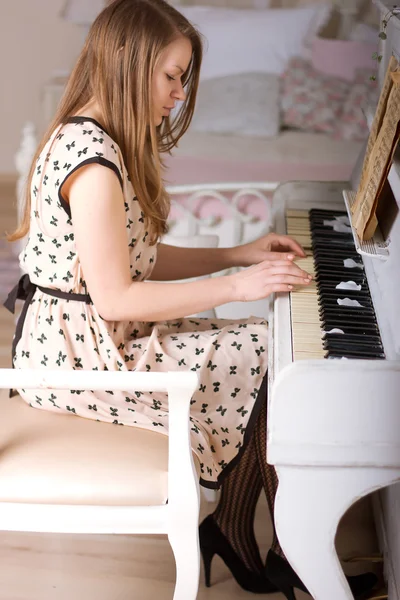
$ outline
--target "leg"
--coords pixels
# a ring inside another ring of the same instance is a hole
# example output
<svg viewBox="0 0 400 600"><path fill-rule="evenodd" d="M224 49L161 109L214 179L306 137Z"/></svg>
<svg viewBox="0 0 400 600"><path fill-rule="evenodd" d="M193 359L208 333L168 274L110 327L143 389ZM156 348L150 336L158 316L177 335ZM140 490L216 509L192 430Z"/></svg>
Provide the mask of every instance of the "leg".
<svg viewBox="0 0 400 600"><path fill-rule="evenodd" d="M264 567L254 533L254 516L257 503L262 487L262 480L256 453L253 435L236 465L230 472L226 473L223 482L219 502L214 513L206 518L200 526L200 544L205 567L206 585L210 585L210 572L211 562L214 554L219 554L231 571L236 580L243 589L256 593L269 593L277 590L265 576Z"/></svg>
<svg viewBox="0 0 400 600"><path fill-rule="evenodd" d="M262 482L256 456L254 438L249 443L239 462L225 478L222 485L218 504L213 514L214 519L221 531L229 541L237 554L249 570L258 573L263 573L263 562L260 555L254 532L254 517L256 507L262 487Z"/></svg>
<svg viewBox="0 0 400 600"><path fill-rule="evenodd" d="M247 568L254 572L261 573L264 569L264 565L260 555L254 532L254 517L256 507L262 487L264 487L274 529L272 550L280 556L284 556L279 544L274 525L274 504L278 481L275 468L267 463L266 456L266 446L267 402L265 401L256 422L251 440L238 463L225 479L222 485L220 499L213 516L219 527Z"/></svg>
<svg viewBox="0 0 400 600"><path fill-rule="evenodd" d="M271 549L274 553L284 558L284 554L279 543L276 531L274 515L274 511L275 499L278 487L278 478L275 468L267 463L267 401L260 414L254 434L255 447L257 455L258 467L262 477L264 492L265 492L273 528L273 537Z"/></svg>

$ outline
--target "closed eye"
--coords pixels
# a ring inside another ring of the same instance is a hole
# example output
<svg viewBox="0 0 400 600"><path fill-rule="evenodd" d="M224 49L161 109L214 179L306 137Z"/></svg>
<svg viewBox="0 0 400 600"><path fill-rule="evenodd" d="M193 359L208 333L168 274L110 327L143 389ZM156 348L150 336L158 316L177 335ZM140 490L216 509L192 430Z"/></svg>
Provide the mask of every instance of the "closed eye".
<svg viewBox="0 0 400 600"><path fill-rule="evenodd" d="M166 74L168 80L171 81L175 81L175 78L167 74L167 76Z"/></svg>

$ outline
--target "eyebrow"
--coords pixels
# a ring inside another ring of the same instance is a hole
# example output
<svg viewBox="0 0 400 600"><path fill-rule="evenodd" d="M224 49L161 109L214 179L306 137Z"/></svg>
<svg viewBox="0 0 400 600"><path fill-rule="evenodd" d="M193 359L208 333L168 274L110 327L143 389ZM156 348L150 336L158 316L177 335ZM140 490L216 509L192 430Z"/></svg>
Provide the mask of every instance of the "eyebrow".
<svg viewBox="0 0 400 600"><path fill-rule="evenodd" d="M184 72L184 70L178 65L174 65L174 67L177 67L183 74Z"/></svg>

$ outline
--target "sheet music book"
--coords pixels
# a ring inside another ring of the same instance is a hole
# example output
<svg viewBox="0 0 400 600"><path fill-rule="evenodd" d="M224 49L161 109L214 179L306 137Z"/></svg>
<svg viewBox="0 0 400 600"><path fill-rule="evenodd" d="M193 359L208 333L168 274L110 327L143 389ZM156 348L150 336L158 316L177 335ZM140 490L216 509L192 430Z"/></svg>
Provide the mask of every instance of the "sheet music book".
<svg viewBox="0 0 400 600"><path fill-rule="evenodd" d="M352 211L352 221L361 240L368 240L373 236L378 223L376 215L379 198L393 161L393 156L400 137L400 75L397 71L399 64L396 58L392 56L389 63L368 141L360 182Z"/></svg>

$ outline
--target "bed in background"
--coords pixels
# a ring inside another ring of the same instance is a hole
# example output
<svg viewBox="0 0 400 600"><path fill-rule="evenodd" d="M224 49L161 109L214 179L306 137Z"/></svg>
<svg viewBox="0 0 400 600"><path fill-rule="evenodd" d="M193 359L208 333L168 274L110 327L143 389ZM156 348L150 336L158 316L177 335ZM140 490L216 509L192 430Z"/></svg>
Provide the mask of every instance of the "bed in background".
<svg viewBox="0 0 400 600"><path fill-rule="evenodd" d="M279 182L291 180L348 180L357 157L361 150L362 142L334 140L325 135L293 131L283 131L276 139L245 138L238 135L226 136L210 133L187 132L180 145L165 162L168 168L166 179L169 185L221 182L249 182L262 181Z"/></svg>
<svg viewBox="0 0 400 600"><path fill-rule="evenodd" d="M236 207L234 196L228 191L225 195L227 202L217 202L218 193L195 202L193 196L175 193L178 208L186 209L187 231L195 224L195 233L210 233L206 219L230 221L234 234L218 233L223 244L240 241L236 231L248 217L268 222L272 191L282 181L347 181L369 131L360 107L372 98L373 88L369 77L377 67L371 56L377 48L379 18L368 0L171 0L206 36L206 51L202 67L200 87L193 122L172 154L163 156L166 166L165 179L168 186L196 185L233 182L246 184L260 182L267 184L262 197L241 198ZM109 0L65 0L61 16L87 30L99 11ZM34 128L28 124L24 129L21 146L16 157L19 174L18 198L20 198L25 175L36 144ZM44 90L43 122L46 126L52 118L68 77L50 79ZM185 217L181 211L172 210L171 216L174 226ZM239 237L242 243L255 233L247 225ZM192 187L189 194L199 191Z"/></svg>
<svg viewBox="0 0 400 600"><path fill-rule="evenodd" d="M370 75L377 67L370 57L377 48L379 16L368 0L169 0L195 24L206 37L206 51L203 62L198 100L192 124L171 156L166 156L166 182L170 185L236 181L347 180L368 132L361 108L371 89ZM65 0L61 16L87 29L102 6L112 0ZM44 91L44 121L46 125L54 113L66 81L65 76L49 82Z"/></svg>
<svg viewBox="0 0 400 600"><path fill-rule="evenodd" d="M190 128L172 154L164 159L168 168L166 179L169 185L235 181L348 180L368 132L362 109L363 103L372 101L374 90L370 77L377 67L371 56L378 46L378 36L371 26L377 26L376 15L363 15L364 0L307 0L184 0L173 3L195 24L207 39L196 112ZM206 1L210 6L199 6Z"/></svg>

